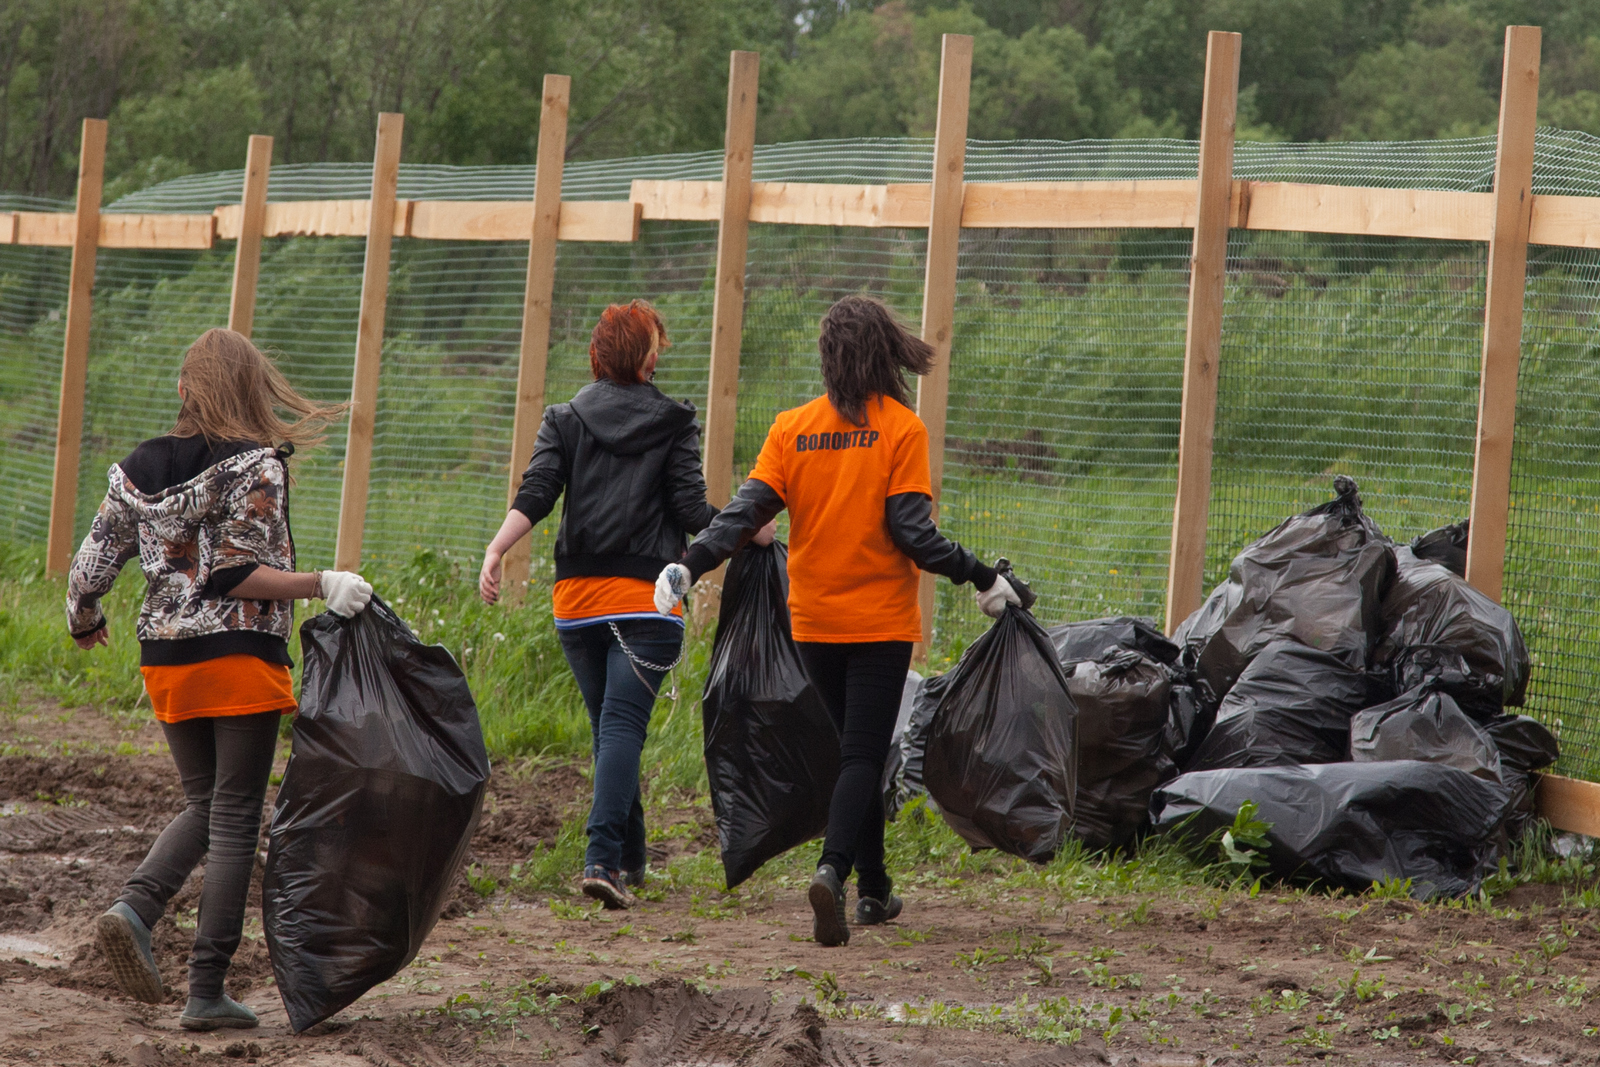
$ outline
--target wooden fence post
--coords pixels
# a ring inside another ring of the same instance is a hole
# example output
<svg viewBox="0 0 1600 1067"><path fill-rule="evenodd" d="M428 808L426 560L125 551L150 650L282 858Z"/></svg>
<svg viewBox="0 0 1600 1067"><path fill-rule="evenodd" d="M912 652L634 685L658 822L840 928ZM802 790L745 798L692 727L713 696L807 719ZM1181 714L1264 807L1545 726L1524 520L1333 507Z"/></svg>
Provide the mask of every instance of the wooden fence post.
<svg viewBox="0 0 1600 1067"><path fill-rule="evenodd" d="M1531 221L1533 162L1542 30L1534 26L1510 26L1506 28L1493 200L1493 227L1488 247L1485 316L1481 361L1479 409L1474 464L1466 579L1497 602L1502 598L1509 509L1509 498L1528 242Z"/></svg>
<svg viewBox="0 0 1600 1067"><path fill-rule="evenodd" d="M532 225L524 303L515 412L508 478L507 508L511 506L532 452L543 413L560 214L571 83L570 76L547 74L544 78L537 153ZM512 605L522 603L530 570L531 543L527 537L508 550L503 560L503 588Z"/></svg>
<svg viewBox="0 0 1600 1067"><path fill-rule="evenodd" d="M737 402L745 292L745 282L760 55L750 51L731 52L725 132L725 149L718 236L703 467L708 501L721 508L731 499L737 414ZM698 622L705 623L717 605L724 566L701 578L705 585L695 611Z"/></svg>
<svg viewBox="0 0 1600 1067"><path fill-rule="evenodd" d="M962 209L964 196L964 159L967 136L973 37L946 33L942 39L938 106L936 124L922 314L921 337L935 349L933 369L918 381L917 414L928 430L930 475L934 520L938 519L944 461L947 409ZM923 572L918 590L923 638L917 658L924 658L931 644L936 606L936 575Z"/></svg>
<svg viewBox="0 0 1600 1067"><path fill-rule="evenodd" d="M261 246L265 223L268 184L274 138L264 135L252 135L249 140L241 207L240 232L237 241L228 327L248 338L252 332L260 263Z"/></svg>
<svg viewBox="0 0 1600 1067"><path fill-rule="evenodd" d="M335 556L335 568L353 571L359 568L368 495L391 252L404 116L398 113L380 113L377 131L350 413Z"/></svg>
<svg viewBox="0 0 1600 1067"><path fill-rule="evenodd" d="M84 414L87 365L100 220L107 124L103 119L84 119L82 127L79 174L60 389L50 517L46 556L47 572L59 575L67 573L74 550L73 537Z"/></svg>
<svg viewBox="0 0 1600 1067"><path fill-rule="evenodd" d="M1204 600L1204 570L1229 227L1241 36L1233 32L1211 31L1208 37L1200 142L1196 218L1192 250L1174 513L1167 588L1165 626L1168 635Z"/></svg>

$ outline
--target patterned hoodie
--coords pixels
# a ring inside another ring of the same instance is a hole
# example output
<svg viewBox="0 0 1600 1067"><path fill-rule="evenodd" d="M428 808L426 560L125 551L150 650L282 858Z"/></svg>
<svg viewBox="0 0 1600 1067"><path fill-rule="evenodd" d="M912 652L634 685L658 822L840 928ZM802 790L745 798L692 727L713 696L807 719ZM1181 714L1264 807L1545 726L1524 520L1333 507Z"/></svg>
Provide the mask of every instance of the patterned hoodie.
<svg viewBox="0 0 1600 1067"><path fill-rule="evenodd" d="M105 623L99 603L128 561L138 556L148 587L137 625L142 665L185 664L241 653L288 665L287 641L292 623L292 601L246 600L225 594L258 565L293 571L295 554L287 513L287 451L256 447L229 456L186 481L154 493L141 492L119 463L108 468L109 489L70 568L66 606L69 626L74 637L91 633Z"/></svg>

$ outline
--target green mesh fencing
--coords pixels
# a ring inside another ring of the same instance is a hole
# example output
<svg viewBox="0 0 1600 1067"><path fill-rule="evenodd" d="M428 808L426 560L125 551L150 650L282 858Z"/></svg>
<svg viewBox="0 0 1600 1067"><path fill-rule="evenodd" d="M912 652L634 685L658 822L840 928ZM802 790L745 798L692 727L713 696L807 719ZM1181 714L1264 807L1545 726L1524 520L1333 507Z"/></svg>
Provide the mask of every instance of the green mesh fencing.
<svg viewBox="0 0 1600 1067"><path fill-rule="evenodd" d="M969 230L961 238L941 525L987 557L1007 554L1040 593L1045 622L1115 613L1161 616L1170 532L1191 236L1188 230ZM1233 553L1290 513L1326 499L1334 473L1356 477L1373 516L1398 541L1465 516L1469 505L1486 249L1471 243L1236 231L1230 241L1207 563L1208 583L1220 580ZM399 240L394 247L364 557L398 562L426 549L461 563L467 575L504 511L527 245ZM1531 250L1506 589L1535 655L1529 710L1561 730L1566 772L1600 778L1600 633L1600 437L1600 260L1591 251ZM774 413L817 396L816 321L838 296L862 290L882 296L911 323L920 317L924 231L753 225L750 232L734 477L750 470ZM205 252L100 252L77 521L80 537L104 490L104 469L141 438L166 431L176 410L175 375L184 348L201 330L226 321L232 245ZM546 399L562 402L588 381L587 337L602 306L640 295L661 307L672 335L656 381L668 394L704 405L717 228L711 223L647 222L635 243L559 245ZM40 549L46 532L69 252L0 245L0 537ZM254 334L302 391L327 402L349 397L363 254L361 239L296 238L265 241ZM1484 192L1492 186L1494 138L1387 144L1238 144L1237 178ZM1193 178L1198 154L1193 141L970 143L968 181ZM917 139L869 139L758 147L755 180L870 183L928 181L933 145ZM303 567L332 564L344 428L297 462L292 515ZM626 199L633 178L718 179L720 151L567 165L566 199ZM415 199L504 200L532 197L533 167L404 166L398 195ZM1600 140L1546 129L1536 139L1536 192L1600 195ZM236 172L181 178L123 198L107 211L204 211L239 198L243 177ZM366 197L369 164L278 166L270 177L273 201ZM967 591L940 584L934 660L948 659L984 627ZM535 573L549 575L553 521L535 531ZM66 202L0 196L0 210L68 210Z"/></svg>

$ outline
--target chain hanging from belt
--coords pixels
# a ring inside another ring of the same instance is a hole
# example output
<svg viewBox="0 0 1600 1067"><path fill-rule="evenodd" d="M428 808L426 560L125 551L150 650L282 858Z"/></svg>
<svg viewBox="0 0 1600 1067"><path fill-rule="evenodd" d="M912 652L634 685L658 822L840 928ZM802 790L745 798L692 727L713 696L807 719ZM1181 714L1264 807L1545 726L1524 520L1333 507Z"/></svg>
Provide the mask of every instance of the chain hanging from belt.
<svg viewBox="0 0 1600 1067"><path fill-rule="evenodd" d="M671 664L665 666L649 662L635 654L622 637L616 622L608 620L608 625L619 646L630 662L630 666L638 678L652 693L653 697L659 697L659 685L652 686L641 672L641 668L667 675L671 673L683 660L686 653L686 642L680 643L680 652ZM676 680L667 696L669 700L677 700Z"/></svg>

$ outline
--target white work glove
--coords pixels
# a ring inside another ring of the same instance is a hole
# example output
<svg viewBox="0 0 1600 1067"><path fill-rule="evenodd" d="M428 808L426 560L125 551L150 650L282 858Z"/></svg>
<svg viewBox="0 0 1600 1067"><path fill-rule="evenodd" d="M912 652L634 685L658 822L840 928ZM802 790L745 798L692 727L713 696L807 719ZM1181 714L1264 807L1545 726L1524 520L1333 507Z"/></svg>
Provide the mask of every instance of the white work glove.
<svg viewBox="0 0 1600 1067"><path fill-rule="evenodd" d="M1021 606L1021 599L1006 578L997 574L994 584L987 590L976 592L976 601L979 608L985 614L993 618L1000 618L1004 613L1007 604Z"/></svg>
<svg viewBox="0 0 1600 1067"><path fill-rule="evenodd" d="M372 595L372 586L357 573L329 570L321 572L321 588L328 610L347 618L357 615L367 607Z"/></svg>
<svg viewBox="0 0 1600 1067"><path fill-rule="evenodd" d="M666 566L659 575L655 585L654 604L659 613L670 614L674 608L685 595L690 587L690 573L687 567L677 562Z"/></svg>

